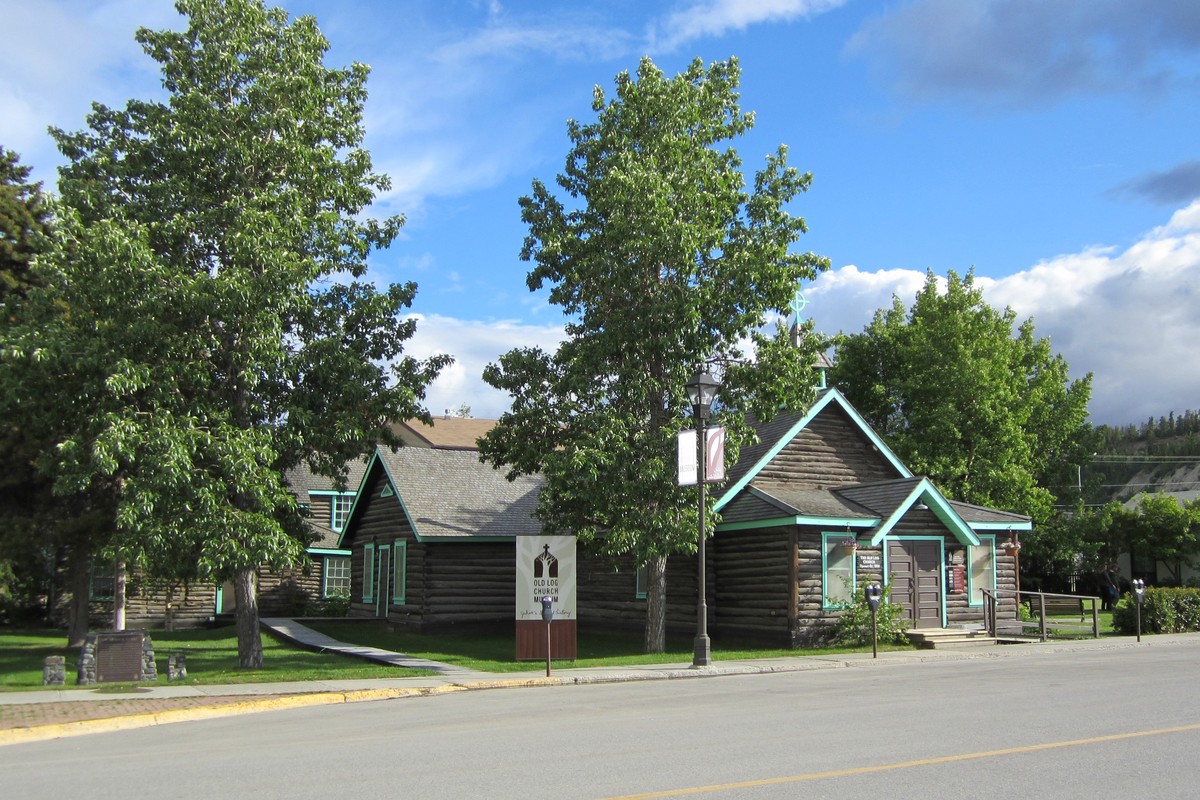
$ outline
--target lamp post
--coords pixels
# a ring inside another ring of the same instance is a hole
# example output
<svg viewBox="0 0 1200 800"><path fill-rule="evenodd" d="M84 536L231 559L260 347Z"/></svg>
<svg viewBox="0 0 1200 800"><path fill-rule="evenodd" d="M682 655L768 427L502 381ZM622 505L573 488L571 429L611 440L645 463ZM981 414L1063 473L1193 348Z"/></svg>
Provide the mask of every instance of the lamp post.
<svg viewBox="0 0 1200 800"><path fill-rule="evenodd" d="M706 428L710 410L719 389L719 383L705 371L699 371L684 385L693 409L697 435L697 483L699 491L698 576L697 629L694 645L693 668L711 665L711 643L707 631L705 531L706 514L707 448Z"/></svg>

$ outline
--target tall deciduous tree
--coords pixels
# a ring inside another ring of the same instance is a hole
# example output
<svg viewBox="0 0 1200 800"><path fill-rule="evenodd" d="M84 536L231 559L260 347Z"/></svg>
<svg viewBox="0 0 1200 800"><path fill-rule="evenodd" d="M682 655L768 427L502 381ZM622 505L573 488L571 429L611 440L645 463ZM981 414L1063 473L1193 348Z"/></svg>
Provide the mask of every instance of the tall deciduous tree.
<svg viewBox="0 0 1200 800"><path fill-rule="evenodd" d="M295 563L305 552L299 511L280 475L303 461L321 474L344 476L346 462L381 440L398 444L387 422L427 414L421 404L425 388L448 359L420 362L401 354L415 324L400 317L416 293L413 283L376 290L365 277L368 253L391 243L403 221L397 217L376 221L363 214L375 195L389 186L362 146L367 67L329 68L323 61L329 45L310 16L293 20L256 0L179 0L176 7L188 18L185 32L140 30L136 38L161 68L166 102L131 100L123 110L95 105L84 132L53 132L70 163L61 170L59 186L66 209L40 301L42 329L29 326L13 350L62 374L78 392L67 401L74 428L55 451L59 490L69 492L109 480L118 498L112 554L149 567L177 565L185 553L208 578L235 581L240 665L261 667L256 585L257 567Z"/></svg>
<svg viewBox="0 0 1200 800"><path fill-rule="evenodd" d="M1027 513L1042 521L1048 516L1054 496L1053 487L1065 483L1064 468L1068 467L1072 484L1088 429L1085 423L1092 376L1071 380L1066 360L1052 352L1049 340L1036 338L1032 320L1017 325L1013 310L998 311L986 304L971 272L964 279L951 271L943 289L932 272L909 310L897 297L891 309L879 311L863 332L842 338L831 378L914 471L930 476L945 492L961 500Z"/></svg>
<svg viewBox="0 0 1200 800"><path fill-rule="evenodd" d="M480 444L484 458L517 474L542 473L547 481L537 510L544 527L599 540L610 553L631 553L649 572L646 650L662 651L665 640L665 565L669 554L695 550L698 518L695 489L676 486L675 436L687 423L684 384L701 364L724 373L719 421L731 430L730 458L746 434L745 414L752 411L768 418L784 405L797 406L811 396L816 336L798 351L783 334L772 337L760 332L772 310L784 311L800 282L828 266L823 258L789 251L806 228L802 218L789 214L786 205L809 187L811 177L788 166L786 147L769 156L748 192L737 152L724 143L748 131L754 120L738 107L739 66L735 59L706 66L698 60L672 79L644 58L635 77L621 72L611 101L598 86L593 97L594 123L568 122L572 148L557 183L566 196L562 200L538 180L520 204L529 231L521 256L535 264L526 281L532 291L549 285L549 299L568 316L567 339L553 354L534 348L510 351L485 371L485 381L512 394L513 406ZM749 341L756 351L753 364L742 350Z"/></svg>

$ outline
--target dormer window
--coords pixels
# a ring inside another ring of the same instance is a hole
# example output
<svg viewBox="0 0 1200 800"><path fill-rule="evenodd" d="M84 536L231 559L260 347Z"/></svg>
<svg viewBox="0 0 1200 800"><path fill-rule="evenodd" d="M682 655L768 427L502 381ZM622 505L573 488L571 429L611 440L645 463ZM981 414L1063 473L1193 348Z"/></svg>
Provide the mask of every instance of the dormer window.
<svg viewBox="0 0 1200 800"><path fill-rule="evenodd" d="M342 494L340 495L334 495L331 499L331 506L330 527L335 531L339 532L343 530L347 521L354 499L354 494Z"/></svg>

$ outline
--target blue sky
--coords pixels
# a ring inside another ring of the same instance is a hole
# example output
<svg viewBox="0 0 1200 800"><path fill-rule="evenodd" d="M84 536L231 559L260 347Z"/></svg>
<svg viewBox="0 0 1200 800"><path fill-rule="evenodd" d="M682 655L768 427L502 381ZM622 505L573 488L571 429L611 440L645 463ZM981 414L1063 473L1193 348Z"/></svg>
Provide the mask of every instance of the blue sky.
<svg viewBox="0 0 1200 800"><path fill-rule="evenodd" d="M679 0L675 2L456 2L452 0L289 0L281 4L292 14L313 14L331 43L329 65L371 64L366 141L378 168L392 176L393 190L377 204L377 212L407 215L404 237L372 262L378 281L416 280L420 288L413 310L422 318L413 353L451 352L458 360L432 388L428 407L435 413L467 403L476 416L498 416L509 402L479 379L483 366L514 345L554 346L561 335L562 315L524 287L528 267L518 256L525 233L516 203L535 177L551 185L567 154L566 119L589 120L593 85L611 88L614 76L647 55L672 75L697 56L709 61L737 56L743 68L742 108L757 113L755 130L735 144L751 172L780 144L789 144L791 164L814 174L813 188L792 207L811 228L798 247L828 256L834 268L806 288L810 314L823 332L858 332L894 293L910 303L926 272L975 269L993 306L1010 305L1066 356L1075 374L1094 372L1093 422L1119 424L1200 406L1200 296L1200 3L1190 0L902 0L894 3L847 0ZM78 130L92 100L112 105L160 94L156 66L132 40L136 27L183 27L167 0L0 0L8 36L0 57L0 138L52 188L60 158L45 131L49 125Z"/></svg>

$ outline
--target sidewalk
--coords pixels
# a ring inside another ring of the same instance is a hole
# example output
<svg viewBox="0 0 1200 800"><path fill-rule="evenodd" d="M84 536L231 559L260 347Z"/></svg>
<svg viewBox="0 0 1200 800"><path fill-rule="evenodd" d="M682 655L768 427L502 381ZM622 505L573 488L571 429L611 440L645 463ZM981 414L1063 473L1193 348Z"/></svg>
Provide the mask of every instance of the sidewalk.
<svg viewBox="0 0 1200 800"><path fill-rule="evenodd" d="M1128 637L950 649L883 652L874 660L870 653L789 657L748 661L721 661L699 669L685 663L626 667L554 669L548 678L543 668L500 674L473 671L397 653L337 642L292 620L264 619L262 624L278 635L313 649L341 652L384 663L435 670L437 675L409 678L216 685L161 685L117 692L109 687L0 693L0 745L288 708L424 696L468 690L714 677L843 668L866 668L899 664L987 658L1001 658L1103 649L1177 645L1187 642L1200 645L1200 638L1186 634L1146 636L1141 644Z"/></svg>

